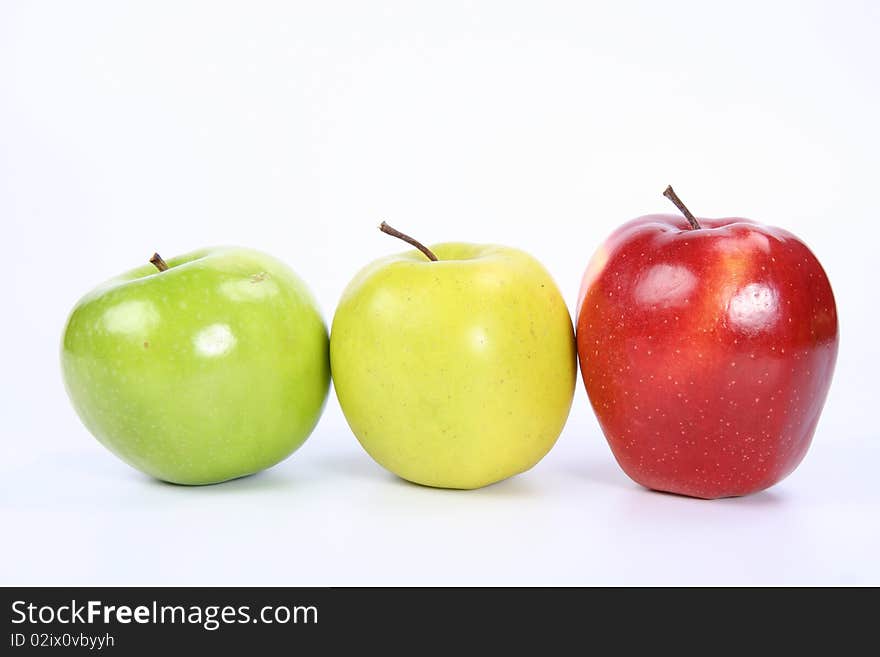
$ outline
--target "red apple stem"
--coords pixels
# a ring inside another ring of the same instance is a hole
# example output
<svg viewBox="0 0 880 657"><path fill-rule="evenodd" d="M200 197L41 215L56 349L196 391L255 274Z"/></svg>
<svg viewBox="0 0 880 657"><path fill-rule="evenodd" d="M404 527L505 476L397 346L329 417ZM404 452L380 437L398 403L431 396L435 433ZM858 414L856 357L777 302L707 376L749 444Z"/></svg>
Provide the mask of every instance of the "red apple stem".
<svg viewBox="0 0 880 657"><path fill-rule="evenodd" d="M674 204L690 223L692 229L696 230L702 228L696 218L684 204L673 190L672 186L667 186L663 194L667 198Z"/></svg>
<svg viewBox="0 0 880 657"><path fill-rule="evenodd" d="M382 232L405 241L419 250L432 261L436 261L439 259L431 250L415 239L395 229L383 221L380 225L379 228Z"/></svg>
<svg viewBox="0 0 880 657"><path fill-rule="evenodd" d="M167 271L169 268L167 264L164 260L158 253L154 253L150 259L149 262L155 266L159 272Z"/></svg>

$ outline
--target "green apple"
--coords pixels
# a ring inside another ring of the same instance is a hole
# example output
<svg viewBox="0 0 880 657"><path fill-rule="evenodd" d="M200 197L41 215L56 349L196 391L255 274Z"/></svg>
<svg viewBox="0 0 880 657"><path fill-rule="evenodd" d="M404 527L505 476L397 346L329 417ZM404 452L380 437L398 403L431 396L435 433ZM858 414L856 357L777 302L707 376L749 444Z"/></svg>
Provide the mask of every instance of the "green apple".
<svg viewBox="0 0 880 657"><path fill-rule="evenodd" d="M201 250L165 262L157 256L150 263L104 283L79 301L69 317L63 337L61 361L66 389L83 423L99 441L128 464L159 479L180 484L209 484L251 474L278 463L300 446L312 431L321 413L329 387L328 334L315 301L303 282L284 263L259 252L236 247Z"/></svg>
<svg viewBox="0 0 880 657"><path fill-rule="evenodd" d="M567 419L573 396L576 367L575 345L571 319L561 293L544 267L526 252L504 246L446 243L427 248L384 224L382 229L415 245L420 249L377 260L357 274L343 294L332 324L330 350L334 384L345 418L364 449L381 465L406 480L434 487L472 489L496 482L531 468L552 448Z"/></svg>

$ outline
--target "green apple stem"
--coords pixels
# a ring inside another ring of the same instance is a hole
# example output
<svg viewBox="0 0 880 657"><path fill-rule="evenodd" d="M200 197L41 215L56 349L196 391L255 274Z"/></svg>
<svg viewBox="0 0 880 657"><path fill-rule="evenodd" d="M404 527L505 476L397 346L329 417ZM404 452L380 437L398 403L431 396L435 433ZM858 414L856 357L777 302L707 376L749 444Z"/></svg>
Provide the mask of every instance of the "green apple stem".
<svg viewBox="0 0 880 657"><path fill-rule="evenodd" d="M674 204L690 223L692 229L696 230L702 228L696 218L684 204L673 190L672 186L667 186L667 187L663 194L667 198Z"/></svg>
<svg viewBox="0 0 880 657"><path fill-rule="evenodd" d="M419 250L432 261L436 261L439 259L431 250L415 239L395 229L383 221L379 227L382 232L405 241Z"/></svg>
<svg viewBox="0 0 880 657"><path fill-rule="evenodd" d="M157 268L159 272L167 271L169 268L167 264L164 260L158 253L154 253L149 262Z"/></svg>

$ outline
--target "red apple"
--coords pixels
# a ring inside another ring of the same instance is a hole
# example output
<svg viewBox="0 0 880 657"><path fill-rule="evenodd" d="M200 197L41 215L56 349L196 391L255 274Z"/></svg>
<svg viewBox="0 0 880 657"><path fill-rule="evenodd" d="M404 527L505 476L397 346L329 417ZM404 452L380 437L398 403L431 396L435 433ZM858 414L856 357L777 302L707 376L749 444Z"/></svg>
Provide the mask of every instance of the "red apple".
<svg viewBox="0 0 880 657"><path fill-rule="evenodd" d="M829 388L838 349L838 324L834 297L823 267L804 243L789 232L739 218L695 219L668 187L666 194L685 215L651 215L629 221L612 234L591 260L583 280L577 312L577 346L583 379L594 410L618 464L635 482L652 489L703 498L738 496L766 489L790 474L804 457L813 436Z"/></svg>

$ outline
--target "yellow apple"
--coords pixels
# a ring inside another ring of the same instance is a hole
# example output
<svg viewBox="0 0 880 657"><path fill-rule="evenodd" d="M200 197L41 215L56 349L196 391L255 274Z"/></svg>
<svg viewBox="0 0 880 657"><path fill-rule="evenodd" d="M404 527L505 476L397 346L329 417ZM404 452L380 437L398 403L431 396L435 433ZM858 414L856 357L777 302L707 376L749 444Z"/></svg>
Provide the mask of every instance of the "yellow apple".
<svg viewBox="0 0 880 657"><path fill-rule="evenodd" d="M567 419L573 395L576 367L576 353L571 318L559 290L544 266L525 252L504 246L446 243L422 250L437 257L435 262L416 250L378 260L361 271L346 288L336 311L331 332L331 368L338 399L349 425L365 450L381 465L406 480L434 487L469 489L481 487L530 469L553 447Z"/></svg>

